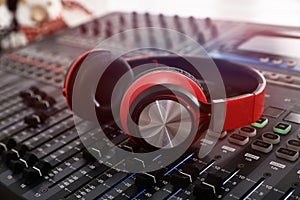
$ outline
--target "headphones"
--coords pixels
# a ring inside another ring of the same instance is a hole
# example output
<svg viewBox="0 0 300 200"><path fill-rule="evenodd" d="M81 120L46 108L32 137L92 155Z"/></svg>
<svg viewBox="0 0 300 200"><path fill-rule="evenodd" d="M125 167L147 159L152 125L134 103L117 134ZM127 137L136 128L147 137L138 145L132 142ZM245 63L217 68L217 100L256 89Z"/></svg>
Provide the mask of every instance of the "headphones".
<svg viewBox="0 0 300 200"><path fill-rule="evenodd" d="M139 145L146 149L171 148L181 144L193 132L197 132L193 140L195 142L208 127L211 120L212 107L215 101L211 100L208 84L215 88L219 86L212 83L207 83L198 71L186 60L191 60L206 68L212 60L207 57L186 55L182 57L177 55L153 56L114 59L105 70L96 86L94 96L84 94L89 91L89 86L86 82L78 73L83 66L92 65L96 69L101 68L103 57L112 55L109 51L101 50L93 50L83 54L74 61L67 72L63 93L70 109L74 110L72 104L75 80L80 82L83 94L81 98L86 98L92 102L96 100L95 110L99 124L103 125L113 121L121 127L134 143ZM219 99L225 107L223 130L231 130L254 122L261 116L264 106L264 96L266 85L266 80L258 71L247 66L219 59L212 59L219 71L224 84L226 98ZM86 120L90 118L85 112L85 105L81 105L74 113ZM141 70L136 70L133 75L128 72L132 69L145 65ZM121 84L117 83L126 73L128 77ZM122 88L115 93L114 88ZM116 104L110 105L113 100ZM112 112L112 108L117 111Z"/></svg>

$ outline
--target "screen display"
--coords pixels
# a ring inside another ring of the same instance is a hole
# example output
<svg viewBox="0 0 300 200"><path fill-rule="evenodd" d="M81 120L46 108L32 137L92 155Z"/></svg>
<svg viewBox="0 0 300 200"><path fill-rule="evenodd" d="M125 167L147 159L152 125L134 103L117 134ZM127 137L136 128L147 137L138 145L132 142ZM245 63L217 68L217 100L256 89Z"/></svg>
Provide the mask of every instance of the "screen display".
<svg viewBox="0 0 300 200"><path fill-rule="evenodd" d="M257 35L247 40L238 47L239 50L250 51L259 52L261 53L272 54L291 57L298 58L300 58L300 38L293 38L274 36Z"/></svg>

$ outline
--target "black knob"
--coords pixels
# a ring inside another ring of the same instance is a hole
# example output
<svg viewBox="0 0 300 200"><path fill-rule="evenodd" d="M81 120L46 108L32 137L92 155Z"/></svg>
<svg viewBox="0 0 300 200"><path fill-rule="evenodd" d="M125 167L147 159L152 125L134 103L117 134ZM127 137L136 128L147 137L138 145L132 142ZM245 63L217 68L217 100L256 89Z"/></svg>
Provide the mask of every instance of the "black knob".
<svg viewBox="0 0 300 200"><path fill-rule="evenodd" d="M40 111L36 111L34 114L27 116L24 118L24 122L30 127L35 127L39 125L40 124L44 123L49 116L44 112Z"/></svg>
<svg viewBox="0 0 300 200"><path fill-rule="evenodd" d="M120 14L119 17L119 22L121 26L124 26L126 23L125 19L123 14Z"/></svg>
<svg viewBox="0 0 300 200"><path fill-rule="evenodd" d="M27 154L26 152L22 158L25 162L26 161L28 167L30 167L34 165L38 160L37 156L32 153L27 152Z"/></svg>
<svg viewBox="0 0 300 200"><path fill-rule="evenodd" d="M14 174L17 174L22 172L25 167L26 169L26 167L25 163L19 160L11 160L9 164L9 168L11 169Z"/></svg>
<svg viewBox="0 0 300 200"><path fill-rule="evenodd" d="M197 42L202 45L203 44L205 44L205 39L204 34L200 31L197 35Z"/></svg>
<svg viewBox="0 0 300 200"><path fill-rule="evenodd" d="M33 95L33 96L28 97L24 99L25 104L31 107L35 107L36 104L42 99L41 96L37 95Z"/></svg>
<svg viewBox="0 0 300 200"><path fill-rule="evenodd" d="M42 100L40 101L35 104L35 108L43 110L47 110L50 106L50 103L49 102L45 100Z"/></svg>
<svg viewBox="0 0 300 200"><path fill-rule="evenodd" d="M39 180L40 176L40 174L36 169L32 168L25 168L23 171L23 178L25 179L25 183L28 185L33 183Z"/></svg>
<svg viewBox="0 0 300 200"><path fill-rule="evenodd" d="M15 147L17 143L16 143L15 139L11 138L10 138L6 140L5 143L6 146L8 150L9 150Z"/></svg>
<svg viewBox="0 0 300 200"><path fill-rule="evenodd" d="M96 159L86 148L83 152L83 157L86 161L91 162L96 161Z"/></svg>
<svg viewBox="0 0 300 200"><path fill-rule="evenodd" d="M195 185L193 190L193 194L196 198L197 199L205 199L216 200L217 198L212 187L210 187L201 183Z"/></svg>
<svg viewBox="0 0 300 200"><path fill-rule="evenodd" d="M98 20L96 19L95 19L92 24L93 24L93 29L92 27L93 33L94 36L98 36L100 33L100 29L101 27Z"/></svg>
<svg viewBox="0 0 300 200"><path fill-rule="evenodd" d="M10 151L3 151L2 154L2 161L8 165L10 164L8 163L12 160L17 160L19 158L17 152L9 150Z"/></svg>
<svg viewBox="0 0 300 200"><path fill-rule="evenodd" d="M50 104L50 106L51 106L57 103L56 102L56 101L53 97L49 96L44 97L46 98L42 98Z"/></svg>
<svg viewBox="0 0 300 200"><path fill-rule="evenodd" d="M34 166L35 168L39 169L42 175L44 175L48 174L48 173L52 168L51 164L48 162L41 160L37 162Z"/></svg>
<svg viewBox="0 0 300 200"><path fill-rule="evenodd" d="M162 170L159 170L155 171L147 173L140 173L136 174L136 177L135 184L142 189L145 188L150 188L154 185L157 184L159 179L164 176L164 171Z"/></svg>
<svg viewBox="0 0 300 200"><path fill-rule="evenodd" d="M200 167L194 164L186 164L182 166L182 170L184 173L189 174L192 178L194 180L198 177L201 169Z"/></svg>
<svg viewBox="0 0 300 200"><path fill-rule="evenodd" d="M212 22L211 18L208 17L204 19L205 25L207 28L211 27L212 23Z"/></svg>
<svg viewBox="0 0 300 200"><path fill-rule="evenodd" d="M179 172L180 171L174 171L171 175L170 179L170 183L176 188L185 188L190 185L191 181L191 177L188 176L184 174Z"/></svg>
<svg viewBox="0 0 300 200"><path fill-rule="evenodd" d="M15 148L14 148L18 153L20 157L23 157L25 153L29 150L28 146L27 146L23 144L17 144Z"/></svg>
<svg viewBox="0 0 300 200"><path fill-rule="evenodd" d="M223 185L223 179L215 174L209 173L204 181L204 182L195 185L193 193L197 198L203 197L201 198L206 199L216 199L218 193L219 194L220 194L222 185Z"/></svg>
<svg viewBox="0 0 300 200"><path fill-rule="evenodd" d="M168 27L167 26L166 22L165 17L163 14L159 14L159 19L160 25L164 28Z"/></svg>
<svg viewBox="0 0 300 200"><path fill-rule="evenodd" d="M132 22L133 26L132 24L133 28L138 28L138 16L136 12L132 12Z"/></svg>
<svg viewBox="0 0 300 200"><path fill-rule="evenodd" d="M152 178L152 175L148 174L136 174L135 184L140 188L142 189L147 188L145 189L149 188L153 187L152 186L156 184L156 180L154 176Z"/></svg>
<svg viewBox="0 0 300 200"><path fill-rule="evenodd" d="M24 99L28 98L34 95L34 92L30 90L24 90L25 91L21 91L19 94L20 97Z"/></svg>

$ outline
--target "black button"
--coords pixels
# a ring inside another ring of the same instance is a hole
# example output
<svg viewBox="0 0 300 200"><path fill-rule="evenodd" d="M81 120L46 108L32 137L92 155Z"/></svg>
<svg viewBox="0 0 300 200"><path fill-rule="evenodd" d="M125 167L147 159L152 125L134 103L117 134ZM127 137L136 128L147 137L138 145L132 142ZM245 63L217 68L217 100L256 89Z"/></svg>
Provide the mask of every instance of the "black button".
<svg viewBox="0 0 300 200"><path fill-rule="evenodd" d="M291 139L292 140L288 140L287 143L287 147L290 149L297 150L295 151L300 151L300 141L299 140Z"/></svg>
<svg viewBox="0 0 300 200"><path fill-rule="evenodd" d="M280 148L276 151L276 156L290 161L295 161L297 160L299 156L299 152L297 151L292 150L287 148L282 147Z"/></svg>
<svg viewBox="0 0 300 200"><path fill-rule="evenodd" d="M242 135L250 137L254 137L256 134L256 129L252 127L248 126L243 126L245 127L241 127L239 131L241 135Z"/></svg>
<svg viewBox="0 0 300 200"><path fill-rule="evenodd" d="M273 149L273 145L270 143L265 142L260 140L255 140L251 145L252 149L254 149L264 153L268 153Z"/></svg>
<svg viewBox="0 0 300 200"><path fill-rule="evenodd" d="M268 132L266 134L265 132L262 136L263 141L273 144L278 144L280 141L280 136L276 134Z"/></svg>
<svg viewBox="0 0 300 200"><path fill-rule="evenodd" d="M230 136L228 139L230 142L240 145L246 145L244 144L248 143L249 139L250 138L245 136L235 133L231 135Z"/></svg>

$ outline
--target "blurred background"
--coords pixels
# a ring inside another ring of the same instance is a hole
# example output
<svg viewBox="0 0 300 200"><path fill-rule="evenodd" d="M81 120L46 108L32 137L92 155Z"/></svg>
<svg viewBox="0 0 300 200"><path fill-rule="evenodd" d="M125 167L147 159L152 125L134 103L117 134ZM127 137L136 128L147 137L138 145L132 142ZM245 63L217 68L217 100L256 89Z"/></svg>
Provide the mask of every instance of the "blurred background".
<svg viewBox="0 0 300 200"><path fill-rule="evenodd" d="M0 0L0 49L10 49L25 45L41 36L56 32L57 30L78 25L94 18L108 13L117 11L130 12L134 11L139 12L147 12L155 14L162 13L167 15L194 16L200 18L210 17L214 19L231 20L268 24L300 27L300 0L204 0L110 0L12 0Z"/></svg>
<svg viewBox="0 0 300 200"><path fill-rule="evenodd" d="M90 4L97 5L93 7L95 13L100 14L112 11L134 11L171 14L170 15L176 14L184 16L188 16L192 15L198 17L205 17L209 16L213 18L236 20L273 24L293 26L300 26L300 0L122 0L85 0L86 2L90 1Z"/></svg>

